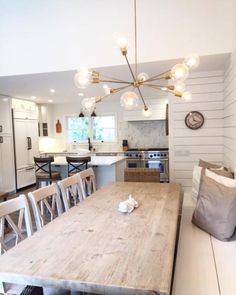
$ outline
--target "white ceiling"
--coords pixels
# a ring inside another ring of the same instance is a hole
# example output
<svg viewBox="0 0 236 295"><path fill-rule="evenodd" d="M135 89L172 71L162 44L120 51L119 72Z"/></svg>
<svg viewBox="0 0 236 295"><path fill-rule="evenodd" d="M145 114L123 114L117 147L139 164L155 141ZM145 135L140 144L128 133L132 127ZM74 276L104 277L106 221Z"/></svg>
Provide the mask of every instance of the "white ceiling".
<svg viewBox="0 0 236 295"><path fill-rule="evenodd" d="M19 0L0 0L0 76L73 70L83 63L91 67L99 67L120 65L124 63L121 55L117 54L117 47L115 43L115 36L121 32L127 35L130 41L129 51L133 57L134 14L133 0ZM162 60L181 58L194 51L200 55L208 55L232 52L233 32L236 0L137 0L138 48L139 62L150 62Z"/></svg>
<svg viewBox="0 0 236 295"><path fill-rule="evenodd" d="M96 84L90 86L84 90L81 90L76 87L73 80L74 75L76 71L63 71L61 72L57 72L22 75L0 77L0 94L31 100L31 96L36 96L37 98L35 101L39 103L47 103L49 99L53 99L53 103L58 103L75 102L79 100L78 92L82 92L85 97L95 96L105 94L101 84L96 85ZM224 70L229 54L220 54L218 55L214 55L201 57L201 62L198 71L202 72L207 71ZM149 76L163 72L171 68L175 64L182 60L166 60L168 61L163 61L138 64L138 72L145 72L149 74ZM102 74L129 81L132 80L127 66L125 65L119 66L96 68L95 70L100 71ZM142 88L143 95L150 97L150 87L145 92L145 88ZM50 93L48 89L54 88L56 93ZM156 95L156 90L153 90L153 95ZM120 87L116 85L112 85L115 87Z"/></svg>
<svg viewBox="0 0 236 295"><path fill-rule="evenodd" d="M99 69L103 73L119 78L130 78L123 58L115 42L118 33L124 33L129 39L128 55L132 63L134 55L134 15L133 0L28 0L0 0L0 93L12 96L28 99L32 96L37 96L37 102L45 102L49 99L54 99L55 103L70 101L77 101L79 91L72 82L76 67L83 65ZM236 21L236 0L137 0L138 50L139 71L144 71L150 74L157 74L169 68L187 54L195 52L202 56L201 61L200 71L224 69L226 60L233 47L234 26ZM84 92L85 96L98 95L104 92L101 85L94 85ZM57 91L53 94L49 93L49 88L53 88Z"/></svg>

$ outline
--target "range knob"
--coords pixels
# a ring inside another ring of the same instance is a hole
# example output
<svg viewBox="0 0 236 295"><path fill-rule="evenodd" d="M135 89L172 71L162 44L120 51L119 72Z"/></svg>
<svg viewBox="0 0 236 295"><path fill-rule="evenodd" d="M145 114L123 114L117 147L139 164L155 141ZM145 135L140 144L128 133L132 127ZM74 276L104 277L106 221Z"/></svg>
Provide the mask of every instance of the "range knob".
<svg viewBox="0 0 236 295"><path fill-rule="evenodd" d="M154 156L151 154L150 157L151 158Z"/></svg>
<svg viewBox="0 0 236 295"><path fill-rule="evenodd" d="M154 154L154 157L158 156L156 155L158 154Z"/></svg>
<svg viewBox="0 0 236 295"><path fill-rule="evenodd" d="M163 157L163 154L161 154L161 157Z"/></svg>
<svg viewBox="0 0 236 295"><path fill-rule="evenodd" d="M160 154L157 154L158 157L160 157Z"/></svg>
<svg viewBox="0 0 236 295"><path fill-rule="evenodd" d="M137 157L140 155L136 154L136 158Z"/></svg>
<svg viewBox="0 0 236 295"><path fill-rule="evenodd" d="M139 158L142 158L142 155L140 153Z"/></svg>

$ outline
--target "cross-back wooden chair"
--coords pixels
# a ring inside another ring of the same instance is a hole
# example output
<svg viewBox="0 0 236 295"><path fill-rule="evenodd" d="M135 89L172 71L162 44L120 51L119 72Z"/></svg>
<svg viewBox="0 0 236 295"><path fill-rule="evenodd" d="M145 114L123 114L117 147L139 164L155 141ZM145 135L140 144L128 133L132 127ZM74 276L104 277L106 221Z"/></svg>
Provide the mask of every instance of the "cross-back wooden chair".
<svg viewBox="0 0 236 295"><path fill-rule="evenodd" d="M31 202L33 210L36 223L37 230L41 229L46 224L51 221L58 216L62 214L62 206L61 202L59 189L55 183L52 184L48 186L44 187L43 187L33 192L28 193L28 196Z"/></svg>
<svg viewBox="0 0 236 295"><path fill-rule="evenodd" d="M68 176L72 176L72 175L82 171L86 169L88 169L88 162L92 161L91 160L91 157L76 157L66 156L66 160L68 164Z"/></svg>
<svg viewBox="0 0 236 295"><path fill-rule="evenodd" d="M62 196L63 203L64 205L65 211L68 211L71 207L73 205L75 206L77 203L83 200L82 190L81 186L82 186L80 178L79 179L78 174L73 174L75 175L66 178L58 182L58 184L60 188Z"/></svg>
<svg viewBox="0 0 236 295"><path fill-rule="evenodd" d="M94 172L92 168L89 168L77 174L79 178L81 183L81 187L83 199L84 199L88 196L92 194L92 193L96 191L96 180Z"/></svg>
<svg viewBox="0 0 236 295"><path fill-rule="evenodd" d="M0 255L4 254L7 250L18 244L22 240L32 235L33 233L32 223L28 203L25 195L20 195L20 196L10 200L0 203ZM26 289L28 294L35 294L42 295L43 293L42 288L12 284L0 282L0 294L26 294ZM6 234L5 220L8 224L7 233ZM22 226L25 225L25 228Z"/></svg>
<svg viewBox="0 0 236 295"><path fill-rule="evenodd" d="M160 170L156 168L125 168L124 173L124 181L129 182L160 182Z"/></svg>
<svg viewBox="0 0 236 295"><path fill-rule="evenodd" d="M42 182L46 182L46 184L50 184L54 181L62 179L61 178L60 172L56 171L52 171L52 167L51 166L52 162L54 162L54 157L52 156L48 157L34 157L35 168L36 184L36 188L39 188L39 184Z"/></svg>

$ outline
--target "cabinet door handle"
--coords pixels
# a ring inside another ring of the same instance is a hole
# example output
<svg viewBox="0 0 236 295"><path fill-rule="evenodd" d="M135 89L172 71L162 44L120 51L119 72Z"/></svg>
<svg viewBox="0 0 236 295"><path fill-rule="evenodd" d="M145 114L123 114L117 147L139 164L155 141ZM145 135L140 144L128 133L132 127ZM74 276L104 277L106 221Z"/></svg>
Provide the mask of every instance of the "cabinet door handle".
<svg viewBox="0 0 236 295"><path fill-rule="evenodd" d="M24 169L27 171L35 169L34 167L31 167L29 168Z"/></svg>
<svg viewBox="0 0 236 295"><path fill-rule="evenodd" d="M0 136L0 143L3 143L3 138L4 137Z"/></svg>
<svg viewBox="0 0 236 295"><path fill-rule="evenodd" d="M1 124L0 127L0 132L3 132L3 128Z"/></svg>
<svg viewBox="0 0 236 295"><path fill-rule="evenodd" d="M27 137L27 150L31 150L32 148L32 144L31 137Z"/></svg>

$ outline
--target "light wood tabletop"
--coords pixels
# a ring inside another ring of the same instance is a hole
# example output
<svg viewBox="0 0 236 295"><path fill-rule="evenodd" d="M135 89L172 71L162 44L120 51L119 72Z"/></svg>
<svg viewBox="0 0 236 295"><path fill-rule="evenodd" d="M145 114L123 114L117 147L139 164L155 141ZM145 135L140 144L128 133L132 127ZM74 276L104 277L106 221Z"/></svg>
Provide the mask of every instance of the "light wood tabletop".
<svg viewBox="0 0 236 295"><path fill-rule="evenodd" d="M107 185L47 225L42 229L7 252L0 257L0 281L53 287L104 294L123 294L127 295L142 294L170 294L170 292L179 209L181 202L181 187L176 184L118 182ZM129 193L139 202L139 207L129 214L123 214L117 211L119 202L127 200Z"/></svg>

